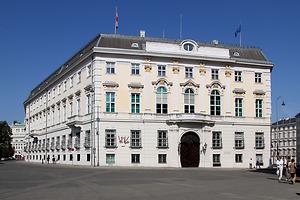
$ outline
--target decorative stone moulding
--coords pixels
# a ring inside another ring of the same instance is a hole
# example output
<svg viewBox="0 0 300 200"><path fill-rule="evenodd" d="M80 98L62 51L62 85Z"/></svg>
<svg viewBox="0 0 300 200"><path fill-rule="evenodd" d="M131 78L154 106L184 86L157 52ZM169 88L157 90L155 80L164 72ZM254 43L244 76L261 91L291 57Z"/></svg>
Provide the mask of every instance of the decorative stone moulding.
<svg viewBox="0 0 300 200"><path fill-rule="evenodd" d="M104 82L103 85L105 87L119 87L119 84L115 82L110 81L108 82Z"/></svg>
<svg viewBox="0 0 300 200"><path fill-rule="evenodd" d="M258 95L265 95L265 92L262 90L255 90L253 93L253 94Z"/></svg>
<svg viewBox="0 0 300 200"><path fill-rule="evenodd" d="M149 58L147 58L146 57L144 66L145 72L151 72L152 68L150 61L151 63L151 59Z"/></svg>
<svg viewBox="0 0 300 200"><path fill-rule="evenodd" d="M130 88L135 89L139 89L144 88L144 85L140 84L142 83L137 83L131 82L133 83L129 83L128 86Z"/></svg>
<svg viewBox="0 0 300 200"><path fill-rule="evenodd" d="M190 87L195 87L199 88L200 86L200 84L197 84L191 80L189 80L184 83L180 83L180 86L183 87L189 86Z"/></svg>
<svg viewBox="0 0 300 200"><path fill-rule="evenodd" d="M80 96L81 90L78 90L75 94L76 96Z"/></svg>
<svg viewBox="0 0 300 200"><path fill-rule="evenodd" d="M200 67L199 71L200 75L205 75L206 74L206 70L205 65L204 63L200 63Z"/></svg>
<svg viewBox="0 0 300 200"><path fill-rule="evenodd" d="M246 92L244 89L240 88L235 88L233 91L233 93L238 94L245 94Z"/></svg>
<svg viewBox="0 0 300 200"><path fill-rule="evenodd" d="M172 86L173 84L174 83L170 82L163 78L161 78L156 81L152 81L152 85L165 85Z"/></svg>
<svg viewBox="0 0 300 200"><path fill-rule="evenodd" d="M230 77L232 73L230 65L226 65L225 68L225 75L226 77Z"/></svg>
<svg viewBox="0 0 300 200"><path fill-rule="evenodd" d="M179 74L180 70L179 67L173 67L172 70L174 74Z"/></svg>

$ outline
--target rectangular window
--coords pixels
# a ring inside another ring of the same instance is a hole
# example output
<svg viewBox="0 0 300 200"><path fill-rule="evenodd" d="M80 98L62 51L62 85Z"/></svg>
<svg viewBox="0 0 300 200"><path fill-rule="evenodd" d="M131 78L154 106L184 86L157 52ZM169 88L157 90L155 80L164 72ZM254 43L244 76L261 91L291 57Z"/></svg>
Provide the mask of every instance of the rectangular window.
<svg viewBox="0 0 300 200"><path fill-rule="evenodd" d="M73 86L73 79L74 79L72 75L70 78L70 88L74 87Z"/></svg>
<svg viewBox="0 0 300 200"><path fill-rule="evenodd" d="M193 68L191 67L185 67L185 77L188 78L193 78Z"/></svg>
<svg viewBox="0 0 300 200"><path fill-rule="evenodd" d="M66 121L66 105L64 103L63 108L63 121Z"/></svg>
<svg viewBox="0 0 300 200"><path fill-rule="evenodd" d="M243 156L242 154L235 154L235 162L238 163L242 163L243 162L243 158L242 160Z"/></svg>
<svg viewBox="0 0 300 200"><path fill-rule="evenodd" d="M116 146L116 130L105 130L106 138L106 148L115 148Z"/></svg>
<svg viewBox="0 0 300 200"><path fill-rule="evenodd" d="M131 163L140 163L140 154L131 154Z"/></svg>
<svg viewBox="0 0 300 200"><path fill-rule="evenodd" d="M106 154L106 164L115 164L115 154Z"/></svg>
<svg viewBox="0 0 300 200"><path fill-rule="evenodd" d="M87 109L87 114L90 114L92 109L91 106L92 106L91 101L91 97L89 93L86 97Z"/></svg>
<svg viewBox="0 0 300 200"><path fill-rule="evenodd" d="M213 154L213 166L216 167L221 166L220 155L221 154Z"/></svg>
<svg viewBox="0 0 300 200"><path fill-rule="evenodd" d="M61 93L61 84L59 84L58 87L58 95L62 94Z"/></svg>
<svg viewBox="0 0 300 200"><path fill-rule="evenodd" d="M211 79L214 80L219 80L219 70L217 69L211 69Z"/></svg>
<svg viewBox="0 0 300 200"><path fill-rule="evenodd" d="M241 98L235 98L235 116L238 117L242 117L243 115L243 99Z"/></svg>
<svg viewBox="0 0 300 200"><path fill-rule="evenodd" d="M64 81L64 91L68 90L67 89L67 81Z"/></svg>
<svg viewBox="0 0 300 200"><path fill-rule="evenodd" d="M69 156L69 161L72 161L73 159L73 155L71 153Z"/></svg>
<svg viewBox="0 0 300 200"><path fill-rule="evenodd" d="M71 102L69 103L70 107L70 117L73 116L73 103Z"/></svg>
<svg viewBox="0 0 300 200"><path fill-rule="evenodd" d="M166 75L166 66L164 65L158 65L158 76L160 76L165 77Z"/></svg>
<svg viewBox="0 0 300 200"><path fill-rule="evenodd" d="M77 115L80 115L80 99L78 98L76 102L77 103L76 108L77 106Z"/></svg>
<svg viewBox="0 0 300 200"><path fill-rule="evenodd" d="M263 116L262 112L263 100L261 99L256 99L255 103L255 107L256 117L262 117Z"/></svg>
<svg viewBox="0 0 300 200"><path fill-rule="evenodd" d="M140 113L140 94L136 93L132 93L131 96L131 112L134 113Z"/></svg>
<svg viewBox="0 0 300 200"><path fill-rule="evenodd" d="M115 92L106 92L106 112L115 112Z"/></svg>
<svg viewBox="0 0 300 200"><path fill-rule="evenodd" d="M131 133L131 148L141 148L141 135L140 130L132 130Z"/></svg>
<svg viewBox="0 0 300 200"><path fill-rule="evenodd" d="M106 65L106 73L109 74L115 74L115 63L113 62L107 62Z"/></svg>
<svg viewBox="0 0 300 200"><path fill-rule="evenodd" d="M240 71L235 71L235 81L237 82L241 82L242 80L242 72Z"/></svg>
<svg viewBox="0 0 300 200"><path fill-rule="evenodd" d="M80 154L77 154L77 161L80 161Z"/></svg>
<svg viewBox="0 0 300 200"><path fill-rule="evenodd" d="M77 83L80 83L81 81L81 72L80 70L77 74Z"/></svg>
<svg viewBox="0 0 300 200"><path fill-rule="evenodd" d="M131 74L134 75L139 75L140 73L140 68L139 64L137 64L133 63L131 66Z"/></svg>
<svg viewBox="0 0 300 200"><path fill-rule="evenodd" d="M91 157L90 154L87 154L87 160L86 161L90 162L91 159L89 158Z"/></svg>
<svg viewBox="0 0 300 200"><path fill-rule="evenodd" d="M168 146L168 138L167 131L163 130L159 130L161 131L158 131L158 148L167 148Z"/></svg>
<svg viewBox="0 0 300 200"><path fill-rule="evenodd" d="M244 133L242 132L235 132L235 149L243 149L244 147Z"/></svg>
<svg viewBox="0 0 300 200"><path fill-rule="evenodd" d="M264 147L264 133L258 132L256 133L255 134L255 148L258 149L263 149Z"/></svg>
<svg viewBox="0 0 300 200"><path fill-rule="evenodd" d="M222 141L221 132L212 132L212 148L214 149L218 149L222 148Z"/></svg>
<svg viewBox="0 0 300 200"><path fill-rule="evenodd" d="M256 154L256 162L260 164L258 165L263 165L263 154Z"/></svg>
<svg viewBox="0 0 300 200"><path fill-rule="evenodd" d="M87 77L90 77L91 75L91 65L88 65L87 68Z"/></svg>
<svg viewBox="0 0 300 200"><path fill-rule="evenodd" d="M158 154L158 162L159 164L163 164L167 163L167 154Z"/></svg>
<svg viewBox="0 0 300 200"><path fill-rule="evenodd" d="M84 147L86 148L90 148L91 147L90 130L86 130L85 133L85 138Z"/></svg>
<svg viewBox="0 0 300 200"><path fill-rule="evenodd" d="M262 81L262 73L255 73L255 83L261 83Z"/></svg>

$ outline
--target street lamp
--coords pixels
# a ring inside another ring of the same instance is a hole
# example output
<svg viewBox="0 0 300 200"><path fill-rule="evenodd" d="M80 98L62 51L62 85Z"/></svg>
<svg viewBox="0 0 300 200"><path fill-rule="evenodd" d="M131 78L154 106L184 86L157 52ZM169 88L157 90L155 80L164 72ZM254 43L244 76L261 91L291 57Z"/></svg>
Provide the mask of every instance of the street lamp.
<svg viewBox="0 0 300 200"><path fill-rule="evenodd" d="M279 135L278 120L278 102L280 99L283 99L282 96L278 96L276 100L276 122L277 120L276 124L277 140L277 158L279 155ZM285 104L283 100L282 101L282 102L281 106L285 106Z"/></svg>

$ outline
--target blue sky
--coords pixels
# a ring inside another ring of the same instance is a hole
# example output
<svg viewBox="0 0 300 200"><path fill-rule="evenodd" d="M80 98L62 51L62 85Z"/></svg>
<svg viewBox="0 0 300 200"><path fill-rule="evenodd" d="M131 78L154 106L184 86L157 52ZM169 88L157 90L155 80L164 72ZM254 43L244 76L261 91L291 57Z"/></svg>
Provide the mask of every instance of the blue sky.
<svg viewBox="0 0 300 200"><path fill-rule="evenodd" d="M300 111L300 66L299 62L300 12L300 1L294 0L279 1L255 0L248 1L234 0L221 1L213 0L206 1L194 0L177 1L173 0L151 0L147 1L139 0L118 0L119 20L119 34L137 35L140 29L146 30L146 36L162 37L163 29L167 38L179 38L179 24L180 14L183 14L183 38L189 38L202 41L210 41L217 38L220 42L238 44L238 39L234 37L234 33L240 22L242 23L242 36L243 44L262 48L267 57L274 62L275 66L272 75L273 120L275 120L275 104L277 96L282 96L287 106L279 109L279 117L293 116ZM31 90L98 33L114 33L115 1L101 0L96 1L90 0L81 1L69 0L53 0L49 1L33 0L11 0L9 1L0 1L0 67L1 71L0 86L0 120L6 120L10 122L14 120L23 121L24 117L23 103Z"/></svg>

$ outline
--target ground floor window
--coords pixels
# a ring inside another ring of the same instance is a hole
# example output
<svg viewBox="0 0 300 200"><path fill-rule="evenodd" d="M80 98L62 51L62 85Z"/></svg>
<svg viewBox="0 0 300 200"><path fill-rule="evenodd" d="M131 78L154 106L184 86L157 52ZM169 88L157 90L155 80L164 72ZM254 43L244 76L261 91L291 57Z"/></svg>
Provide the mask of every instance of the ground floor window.
<svg viewBox="0 0 300 200"><path fill-rule="evenodd" d="M115 154L106 154L106 164L115 164Z"/></svg>
<svg viewBox="0 0 300 200"><path fill-rule="evenodd" d="M237 163L241 163L244 161L242 159L243 155L241 154L235 154L235 162Z"/></svg>
<svg viewBox="0 0 300 200"><path fill-rule="evenodd" d="M58 155L57 158L57 160L60 160L60 155Z"/></svg>
<svg viewBox="0 0 300 200"><path fill-rule="evenodd" d="M220 158L220 154L213 154L213 165L214 167L219 166L221 166Z"/></svg>
<svg viewBox="0 0 300 200"><path fill-rule="evenodd" d="M67 160L66 159L66 155L64 153L63 157L63 161Z"/></svg>
<svg viewBox="0 0 300 200"><path fill-rule="evenodd" d="M87 154L87 161L90 161L90 154Z"/></svg>
<svg viewBox="0 0 300 200"><path fill-rule="evenodd" d="M256 163L260 164L258 165L263 165L263 154L256 154Z"/></svg>
<svg viewBox="0 0 300 200"><path fill-rule="evenodd" d="M71 153L69 156L69 160L72 161L73 161L73 155Z"/></svg>
<svg viewBox="0 0 300 200"><path fill-rule="evenodd" d="M158 163L163 164L167 163L167 154L158 154Z"/></svg>
<svg viewBox="0 0 300 200"><path fill-rule="evenodd" d="M40 160L42 160L42 155L40 155Z"/></svg>
<svg viewBox="0 0 300 200"><path fill-rule="evenodd" d="M140 154L131 154L131 162L134 163L140 163Z"/></svg>
<svg viewBox="0 0 300 200"><path fill-rule="evenodd" d="M80 154L77 154L77 161L80 161Z"/></svg>

